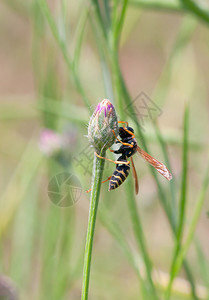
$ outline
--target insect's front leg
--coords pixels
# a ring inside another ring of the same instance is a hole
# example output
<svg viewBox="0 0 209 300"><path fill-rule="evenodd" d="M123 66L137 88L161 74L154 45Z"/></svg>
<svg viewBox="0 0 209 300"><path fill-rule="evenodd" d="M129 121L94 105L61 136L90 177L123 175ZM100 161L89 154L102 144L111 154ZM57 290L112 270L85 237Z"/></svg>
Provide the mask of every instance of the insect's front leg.
<svg viewBox="0 0 209 300"><path fill-rule="evenodd" d="M122 144L119 149L114 151L115 154L125 153L123 152L131 148L132 150L133 146L133 145L128 143L126 144Z"/></svg>
<svg viewBox="0 0 209 300"><path fill-rule="evenodd" d="M124 121L119 121L117 122L123 124L123 127L125 127L125 123L127 128L128 126L128 122Z"/></svg>
<svg viewBox="0 0 209 300"><path fill-rule="evenodd" d="M120 160L114 161L105 157L100 156L100 155L95 152L94 152L97 157L103 159L114 163L115 164L124 164L128 165L131 163L128 161L118 161Z"/></svg>

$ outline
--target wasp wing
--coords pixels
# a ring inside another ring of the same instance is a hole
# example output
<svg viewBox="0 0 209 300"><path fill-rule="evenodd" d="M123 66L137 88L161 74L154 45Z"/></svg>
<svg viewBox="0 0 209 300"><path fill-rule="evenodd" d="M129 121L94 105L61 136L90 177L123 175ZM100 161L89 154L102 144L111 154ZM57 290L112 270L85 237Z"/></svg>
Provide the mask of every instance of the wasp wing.
<svg viewBox="0 0 209 300"><path fill-rule="evenodd" d="M137 174L133 160L133 159L131 156L130 158L132 166L133 174L135 182L135 193L138 194L139 187L138 184L138 178Z"/></svg>
<svg viewBox="0 0 209 300"><path fill-rule="evenodd" d="M165 165L154 158L147 153L138 146L137 149L137 150L142 157L149 163L162 175L168 180L170 181L172 179L172 175L168 169Z"/></svg>

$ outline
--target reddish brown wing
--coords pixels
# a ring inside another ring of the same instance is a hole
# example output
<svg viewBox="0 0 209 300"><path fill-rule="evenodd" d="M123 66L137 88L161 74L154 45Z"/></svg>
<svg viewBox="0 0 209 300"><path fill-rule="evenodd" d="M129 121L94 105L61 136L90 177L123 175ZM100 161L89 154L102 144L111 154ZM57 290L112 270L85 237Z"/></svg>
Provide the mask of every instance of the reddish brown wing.
<svg viewBox="0 0 209 300"><path fill-rule="evenodd" d="M133 174L135 181L135 193L138 194L139 187L138 184L138 179L137 174L133 160L133 159L131 156L130 158L132 166Z"/></svg>
<svg viewBox="0 0 209 300"><path fill-rule="evenodd" d="M165 165L162 163L158 161L143 150L139 147L137 147L137 150L142 157L149 163L162 175L168 180L170 181L172 179L172 175Z"/></svg>

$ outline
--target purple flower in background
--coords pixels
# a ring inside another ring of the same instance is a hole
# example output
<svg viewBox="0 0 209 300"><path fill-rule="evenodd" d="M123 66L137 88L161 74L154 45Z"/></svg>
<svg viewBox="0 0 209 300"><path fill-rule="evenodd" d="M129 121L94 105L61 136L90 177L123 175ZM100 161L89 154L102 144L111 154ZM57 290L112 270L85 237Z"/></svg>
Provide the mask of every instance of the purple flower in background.
<svg viewBox="0 0 209 300"><path fill-rule="evenodd" d="M0 277L0 299L11 300L18 300L19 298L17 288L13 281L8 277L4 275L1 274Z"/></svg>
<svg viewBox="0 0 209 300"><path fill-rule="evenodd" d="M41 134L39 144L40 149L45 155L50 156L58 152L62 149L63 145L62 137L57 133L49 129L44 129Z"/></svg>
<svg viewBox="0 0 209 300"><path fill-rule="evenodd" d="M67 127L62 134L60 134L52 130L48 129L44 129L41 133L39 143L39 147L42 153L48 157L52 157L59 161L65 162L65 164L68 164L72 158L72 156L74 153L76 148L77 142L77 136L78 136L76 128L70 124Z"/></svg>

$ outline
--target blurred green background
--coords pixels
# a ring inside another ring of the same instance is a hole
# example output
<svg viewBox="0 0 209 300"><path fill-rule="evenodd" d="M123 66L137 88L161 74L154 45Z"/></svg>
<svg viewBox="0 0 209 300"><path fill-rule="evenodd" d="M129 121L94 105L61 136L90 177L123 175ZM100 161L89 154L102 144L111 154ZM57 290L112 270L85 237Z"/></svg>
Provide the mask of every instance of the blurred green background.
<svg viewBox="0 0 209 300"><path fill-rule="evenodd" d="M146 1L134 0L127 3L124 21L121 27L119 47L111 48L115 41L111 34L111 27L114 22L114 14L120 16L123 1L39 1L3 0L0 4L0 184L1 191L0 214L0 293L5 279L9 286L15 284L20 299L80 299L83 258L90 196L84 192L91 186L91 170L94 152L88 147L87 132L88 120L97 103L106 97L114 104L120 120L128 121L135 128L134 116L126 114L127 99L133 99L143 91L162 112L151 118L146 110L143 120L136 114L143 135L136 134L138 144L143 148L142 135L146 141L151 155L165 163L169 160L174 179L171 184L156 174L167 204L171 219L176 218L181 192L184 111L188 103L189 117L187 183L187 199L184 214L184 230L183 241L187 234L201 187L208 162L209 100L209 5L207 1L196 1L200 11L190 9L185 5L193 1ZM138 250L127 203L127 189L135 189L130 177L118 190L108 193L108 183L102 184L94 244L89 299L107 300L112 299L145 299L141 294L141 284L144 273L143 254ZM137 209L142 225L149 255L155 270L154 282L161 300L168 282L175 244L172 231L162 203L157 182L144 162L135 154L135 163L139 178L139 193L136 198ZM209 299L209 241L208 237L209 223L208 213L209 205L207 191L193 240L186 255L197 292L191 293L189 281L182 268L172 288L171 299ZM76 205L65 208L54 205L47 195L49 181L55 175L65 171L75 174L81 183L83 191ZM55 144L42 137L47 128L57 135ZM111 175L115 166L106 162L104 179ZM6 287L4 299L15 299ZM121 76L126 84L126 89L121 88ZM41 143L49 143L46 150ZM119 62L119 72L115 57ZM114 158L109 152L107 157Z"/></svg>

